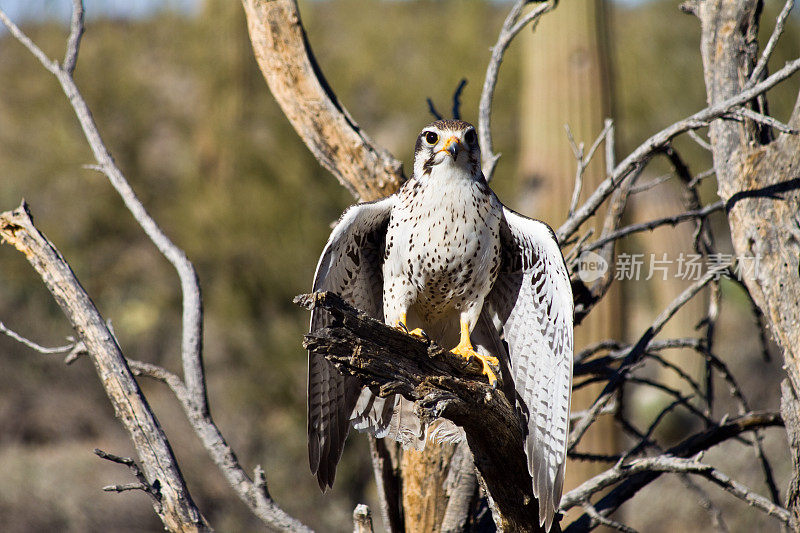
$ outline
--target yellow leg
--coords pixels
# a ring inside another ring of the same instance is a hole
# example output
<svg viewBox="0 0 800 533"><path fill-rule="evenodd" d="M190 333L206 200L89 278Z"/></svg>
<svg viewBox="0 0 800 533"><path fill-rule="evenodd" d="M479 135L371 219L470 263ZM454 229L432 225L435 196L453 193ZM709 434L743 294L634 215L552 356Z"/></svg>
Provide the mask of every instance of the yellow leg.
<svg viewBox="0 0 800 533"><path fill-rule="evenodd" d="M462 319L460 322L460 343L451 351L470 360L474 357L480 360L483 366L482 373L487 376L490 386L497 387L497 378L494 372L489 365L499 367L499 362L496 357L488 356L484 356L475 351L470 340L468 323Z"/></svg>
<svg viewBox="0 0 800 533"><path fill-rule="evenodd" d="M407 334L420 340L429 341L427 334L420 328L416 328L413 330L408 330L407 325L407 318L406 313L403 313L399 321L397 322L396 327L407 333Z"/></svg>

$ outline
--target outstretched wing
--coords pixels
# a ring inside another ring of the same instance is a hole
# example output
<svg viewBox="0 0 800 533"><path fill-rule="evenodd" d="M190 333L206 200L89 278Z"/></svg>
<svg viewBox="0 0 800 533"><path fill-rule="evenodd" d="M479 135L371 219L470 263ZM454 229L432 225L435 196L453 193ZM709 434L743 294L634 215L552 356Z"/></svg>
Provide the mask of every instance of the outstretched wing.
<svg viewBox="0 0 800 533"><path fill-rule="evenodd" d="M317 266L313 287L313 291L333 291L349 303L379 320L383 320L382 291L382 267L385 234L395 197L391 196L380 201L358 204L348 209L334 228ZM322 356L309 352L308 379L308 446L311 471L316 474L320 487L323 491L332 486L351 420L364 427L387 426L392 415L393 403L373 397L366 389L362 395L362 388L357 378L341 375L337 369ZM311 316L311 331L329 326L330 316L326 313L314 310Z"/></svg>
<svg viewBox="0 0 800 533"><path fill-rule="evenodd" d="M533 479L533 491L539 502L540 523L549 530L560 501L563 486L570 404L573 349L573 301L570 281L564 260L553 232L545 223L530 219L504 207L504 221L501 226L503 261L498 277L487 299L493 318L503 325L503 335L508 347L512 379L518 396L517 403L526 419L528 431L525 444L529 472Z"/></svg>

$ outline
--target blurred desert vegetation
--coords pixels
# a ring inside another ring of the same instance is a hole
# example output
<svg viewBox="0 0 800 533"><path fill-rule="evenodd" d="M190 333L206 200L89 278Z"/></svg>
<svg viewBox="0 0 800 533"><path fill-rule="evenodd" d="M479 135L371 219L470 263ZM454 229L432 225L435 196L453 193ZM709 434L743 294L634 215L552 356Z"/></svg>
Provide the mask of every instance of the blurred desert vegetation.
<svg viewBox="0 0 800 533"><path fill-rule="evenodd" d="M205 356L212 408L219 426L246 466L264 465L273 497L292 514L321 531L346 531L355 502L376 505L366 442L360 435L350 439L333 492L321 496L307 465L305 441L305 354L300 345L308 314L290 303L293 296L309 289L314 266L334 220L353 199L310 155L271 97L252 56L240 3L208 0L193 13L166 8L138 18L89 18L76 78L119 165L147 207L198 268L206 307ZM38 226L61 250L106 318L111 320L125 355L178 370L180 299L175 273L139 230L102 174L81 167L92 159L72 112L56 83L20 45L4 34L0 38L0 211L15 208L23 197L30 203ZM36 354L5 337L0 337L0 526L3 531L160 531L147 497L140 493L111 494L100 491L103 485L130 482L126 469L100 460L90 452L96 447L121 455L133 454L86 357L65 368L58 358ZM415 134L431 119L425 99L430 96L443 114L449 114L451 93L462 77L469 80L463 96L463 118L475 121L480 87L492 43L508 7L507 1L301 1L303 19L317 59L338 96L362 128L410 166ZM678 1L664 0L631 5L610 3L613 77L620 154L624 154L652 132L705 106L696 19L678 12ZM161 384L141 382L172 442L193 495L213 525L222 532L261 529L209 461L175 401ZM0 248L0 322L46 345L62 344L71 329L24 258L6 245ZM743 374L756 407L776 409L780 356L765 364L759 357L747 301L732 288L733 311L724 317L725 359ZM512 46L501 72L493 120L496 150L503 153L493 185L500 196L514 205L520 46ZM62 57L66 27L45 17L24 27L51 57ZM770 103L776 117L785 119L796 95L796 83L775 91ZM798 55L797 23L794 19L773 64ZM695 171L709 167L708 157L692 143L679 144ZM767 35L779 3L769 1L764 19ZM682 518L709 523L708 514L698 509ZM765 494L756 470L748 484ZM644 520L648 532L666 524ZM749 521L728 521L742 532ZM734 503L735 512L747 514L745 506ZM713 196L714 186L709 182L703 194Z"/></svg>

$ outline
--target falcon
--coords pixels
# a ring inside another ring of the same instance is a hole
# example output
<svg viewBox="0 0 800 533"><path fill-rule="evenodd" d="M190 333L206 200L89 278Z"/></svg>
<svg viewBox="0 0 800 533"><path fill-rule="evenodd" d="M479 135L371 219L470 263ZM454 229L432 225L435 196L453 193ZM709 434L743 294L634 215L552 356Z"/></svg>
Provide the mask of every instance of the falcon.
<svg viewBox="0 0 800 533"><path fill-rule="evenodd" d="M573 300L568 271L555 236L548 224L521 215L504 206L489 187L481 171L480 150L474 126L460 120L439 120L425 127L416 140L413 175L394 195L374 202L359 203L345 211L328 240L316 269L313 291L334 291L355 307L414 336L426 336L465 358L480 360L487 382L495 388L500 380L515 397L517 409L527 428L524 449L539 506L540 522L549 530L560 502L565 468L573 358ZM425 427L414 413L413 403L399 395L377 398L356 377L343 375L320 354L309 353L308 396L308 443L310 466L323 492L332 484L350 426L380 438L391 437L407 448L423 449L427 441L460 441L464 433L451 422L441 419ZM330 320L326 312L312 311L311 331L327 326Z"/></svg>

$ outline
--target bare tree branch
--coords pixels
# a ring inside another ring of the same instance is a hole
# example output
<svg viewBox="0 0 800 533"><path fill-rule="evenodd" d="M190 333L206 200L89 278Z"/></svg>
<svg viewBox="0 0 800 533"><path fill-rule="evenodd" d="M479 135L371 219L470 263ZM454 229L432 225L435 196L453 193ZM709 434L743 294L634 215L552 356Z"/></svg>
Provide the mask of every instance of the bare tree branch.
<svg viewBox="0 0 800 533"><path fill-rule="evenodd" d="M82 0L73 0L73 6L70 27L70 32L63 62L62 67L67 74L72 75L76 67L80 44L81 39L84 32L84 8Z"/></svg>
<svg viewBox="0 0 800 533"><path fill-rule="evenodd" d="M74 0L72 21L64 68L50 60L0 9L0 19L17 39L25 45L59 81L74 110L97 162L92 168L103 172L120 195L125 205L153 243L175 268L179 276L183 297L182 358L185 381L161 368L147 363L134 362L135 372L166 382L177 396L195 430L212 458L241 498L264 523L284 530L311 531L280 509L257 484L250 480L211 418L208 403L202 359L203 308L199 281L193 265L182 250L172 243L141 203L104 144L90 111L72 77L76 62L83 28L83 5L80 0ZM153 428L146 425L141 430L147 434ZM167 449L169 444L161 433ZM194 505L186 492L189 504ZM203 527L208 527L203 520Z"/></svg>
<svg viewBox="0 0 800 533"><path fill-rule="evenodd" d="M723 116L735 108L753 99L800 70L800 59L795 59L761 82L731 97L709 106L685 119L672 124L649 138L638 147L614 168L614 172L601 183L585 203L580 206L573 215L562 224L556 232L559 242L564 241L574 233L580 225L595 213L597 209L620 183L636 169L645 165L655 152L664 146L675 137L690 130L706 126L713 120Z"/></svg>
<svg viewBox="0 0 800 533"><path fill-rule="evenodd" d="M542 15L556 7L558 0L553 0L538 6L526 14L522 16L523 9L532 0L517 0L504 21L497 42L492 48L491 58L487 67L479 105L479 117L478 124L479 142L482 154L482 169L487 182L492 179L495 167L500 155L493 152L493 145L491 127L492 104L500 67L506 50L516 35L530 22L536 23Z"/></svg>
<svg viewBox="0 0 800 533"><path fill-rule="evenodd" d="M40 345L26 338L7 328L3 322L0 322L0 332L22 344L42 354L60 354L72 351L77 346L77 341L74 341L70 344L62 346L49 348Z"/></svg>
<svg viewBox="0 0 800 533"><path fill-rule="evenodd" d="M349 114L327 83L311 51L295 0L243 0L250 36L256 59L273 95L292 125L322 166L332 173L355 197L361 200L373 200L392 194L405 180L402 171L402 163L372 141Z"/></svg>
<svg viewBox="0 0 800 533"><path fill-rule="evenodd" d="M573 450L577 444L593 422L599 412L605 407L622 384L629 369L642 357L650 343L677 311L706 285L717 276L728 269L728 265L718 265L711 269L699 280L688 287L663 310L651 325L640 337L636 344L629 349L617 373L611 379L587 412L586 416L571 428L568 449Z"/></svg>
<svg viewBox="0 0 800 533"><path fill-rule="evenodd" d="M749 79L745 87L752 86L761 78L765 71L769 60L781 35L783 34L785 23L789 16L794 4L794 0L787 0L777 18L774 29L767 44L764 48L758 61L750 75Z"/></svg>
<svg viewBox="0 0 800 533"><path fill-rule="evenodd" d="M59 65L54 61L48 58L46 54L15 24L8 17L4 11L0 8L0 20L7 28L13 37L15 38L33 54L36 58L47 70L55 75L60 69Z"/></svg>
<svg viewBox="0 0 800 533"><path fill-rule="evenodd" d="M148 494L155 502L156 505L160 505L161 499L161 480L155 479L151 485L139 467L133 459L119 456L105 452L99 449L95 448L94 453L99 457L106 460L127 466L139 482L122 485L115 485L103 487L104 491L122 492L132 490L141 490Z"/></svg>
<svg viewBox="0 0 800 533"><path fill-rule="evenodd" d="M461 95L464 89L467 84L467 79L463 78L459 83L453 94L452 99L452 117L455 119L461 119Z"/></svg>
<svg viewBox="0 0 800 533"><path fill-rule="evenodd" d="M101 381L118 417L126 428L136 449L148 480L160 480L162 499L153 507L166 527L173 531L209 531L209 527L192 500L166 437L130 371L112 333L60 254L53 246L34 226L25 203L19 209L0 214L0 237L17 248L37 271L85 345L94 363Z"/></svg>
<svg viewBox="0 0 800 533"><path fill-rule="evenodd" d="M165 383L175 395L184 410L188 420L212 459L240 498L264 523L284 531L303 532L310 532L311 530L289 515L274 502L267 491L263 470L257 469L260 473L251 481L239 462L237 457L214 422L209 413L198 410L188 389L178 376L156 365L139 361L129 360L130 367L134 374L149 377Z"/></svg>
<svg viewBox="0 0 800 533"><path fill-rule="evenodd" d="M47 58L0 10L0 18L18 40L24 44L57 79L71 104L99 167L119 194L128 210L160 252L173 265L179 276L183 298L182 357L185 380L201 410L208 411L207 397L202 359L203 310L199 283L195 269L183 251L173 243L149 214L116 164L103 141L90 110L74 81L72 71L66 70ZM79 36L82 32L82 3L75 2L74 7L81 12L73 15L73 27L68 48L68 64L77 60Z"/></svg>
<svg viewBox="0 0 800 533"><path fill-rule="evenodd" d="M723 201L719 200L700 209L680 213L641 223L634 224L620 229L593 242L586 246L585 250L594 250L601 247L607 243L624 237L633 233L641 232L651 230L661 226L668 225L674 226L678 223L694 219L703 219L712 213L723 209L725 205Z"/></svg>
<svg viewBox="0 0 800 533"><path fill-rule="evenodd" d="M656 457L633 460L626 464L619 463L613 468L593 478L562 497L561 506L563 512L574 506L581 504L588 497L607 487L640 473L690 473L699 475L711 481L738 498L787 524L789 514L787 510L773 504L768 500L709 465L701 463L694 459L685 459L668 455L661 455Z"/></svg>
<svg viewBox="0 0 800 533"><path fill-rule="evenodd" d="M767 126L772 127L780 131L780 132L795 135L800 133L797 129L794 129L772 117L768 116L745 107L737 107L728 115L741 120L746 118Z"/></svg>
<svg viewBox="0 0 800 533"><path fill-rule="evenodd" d="M677 445L667 450L663 455L674 457L691 457L722 442L754 429L784 425L779 413L752 413L725 422L689 437ZM632 497L642 488L659 477L664 472L648 471L633 475L621 483L594 505L600 514L607 516ZM562 509L570 508L597 491L593 489L598 482L602 485L607 476L614 476L608 471L600 474L564 495L561 502ZM592 518L586 513L564 529L565 533L585 531L591 529Z"/></svg>

